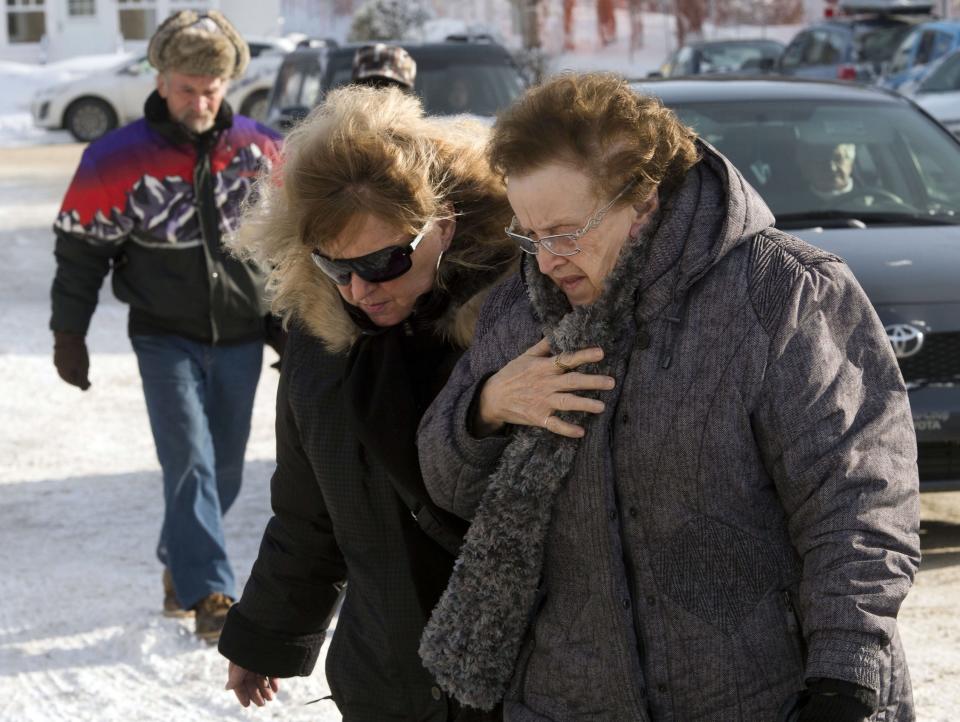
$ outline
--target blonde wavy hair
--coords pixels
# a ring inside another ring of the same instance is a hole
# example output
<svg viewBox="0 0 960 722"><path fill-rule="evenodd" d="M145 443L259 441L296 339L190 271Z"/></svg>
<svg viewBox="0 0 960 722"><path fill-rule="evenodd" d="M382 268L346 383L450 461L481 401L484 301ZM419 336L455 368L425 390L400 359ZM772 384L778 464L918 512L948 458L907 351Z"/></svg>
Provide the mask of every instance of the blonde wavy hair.
<svg viewBox="0 0 960 722"><path fill-rule="evenodd" d="M418 99L400 90L350 86L329 93L324 103L290 133L284 143L281 159L271 175L260 179L236 236L227 243L237 257L254 260L268 270L268 287L273 311L288 321L295 314L314 321L312 330L322 334L331 348L343 349L344 341L329 342L330 337L354 337L352 323L344 312L334 284L315 267L309 253L315 248L325 249L362 214L371 214L406 234L415 235L429 219L456 218L456 229L437 278L440 286L460 268L483 269L503 265L503 258L517 255L503 231L511 216L502 179L490 169L484 152L489 130L484 124L466 119L451 120L425 117Z"/></svg>
<svg viewBox="0 0 960 722"><path fill-rule="evenodd" d="M633 179L635 186L621 199L620 204L643 202L656 188L667 192L678 185L685 174L698 160L694 131L684 125L658 99L636 93L622 77L609 73L564 73L530 90L497 118L489 149L490 164L503 176L521 175L553 162L560 162L584 171L592 178L597 198L613 198Z"/></svg>

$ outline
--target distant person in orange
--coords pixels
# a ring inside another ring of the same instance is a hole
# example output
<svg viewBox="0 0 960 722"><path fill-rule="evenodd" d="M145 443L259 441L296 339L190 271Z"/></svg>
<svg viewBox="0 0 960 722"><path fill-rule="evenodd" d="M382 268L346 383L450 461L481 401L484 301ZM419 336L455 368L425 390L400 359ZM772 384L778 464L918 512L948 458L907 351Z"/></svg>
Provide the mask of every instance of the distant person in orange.
<svg viewBox="0 0 960 722"><path fill-rule="evenodd" d="M613 0L597 0L597 16L598 28L601 44L605 46L612 43L617 39L615 10Z"/></svg>
<svg viewBox="0 0 960 722"><path fill-rule="evenodd" d="M564 48L567 51L575 49L574 34L574 28L573 17L575 4L575 0L564 0L563 5Z"/></svg>

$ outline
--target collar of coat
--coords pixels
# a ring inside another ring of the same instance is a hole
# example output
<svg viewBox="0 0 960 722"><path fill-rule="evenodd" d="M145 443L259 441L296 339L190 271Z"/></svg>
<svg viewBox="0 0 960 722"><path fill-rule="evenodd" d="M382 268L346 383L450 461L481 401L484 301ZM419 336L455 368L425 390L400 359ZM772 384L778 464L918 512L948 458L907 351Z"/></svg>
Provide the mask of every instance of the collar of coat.
<svg viewBox="0 0 960 722"><path fill-rule="evenodd" d="M201 134L194 133L172 119L165 99L161 97L158 91L154 90L147 99L144 106L144 117L151 128L160 135L175 145L197 144L209 146L213 144L223 130L229 129L233 124L233 111L228 102L224 99L221 104L211 129Z"/></svg>

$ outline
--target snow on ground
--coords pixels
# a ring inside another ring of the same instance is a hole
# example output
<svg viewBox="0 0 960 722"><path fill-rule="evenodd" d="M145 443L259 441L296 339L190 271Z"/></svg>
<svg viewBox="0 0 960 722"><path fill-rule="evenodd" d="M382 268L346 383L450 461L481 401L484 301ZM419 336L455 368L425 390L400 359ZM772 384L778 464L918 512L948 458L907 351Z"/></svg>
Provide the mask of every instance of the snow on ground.
<svg viewBox="0 0 960 722"><path fill-rule="evenodd" d="M214 649L193 638L191 622L161 617L161 568L153 553L162 513L161 483L134 358L126 334L126 312L105 288L89 337L92 388L84 393L59 381L52 364L48 293L54 267L50 226L83 146L67 145L0 150L0 520L0 719L4 722L205 721L233 719L340 720L332 703L303 704L329 694L322 671L309 679L283 680L279 701L265 710L243 710L223 688L227 664ZM247 578L269 511L268 481L273 468L273 408L278 372L265 367L257 395L243 491L227 518L228 547L241 585ZM264 361L271 363L276 356L267 350Z"/></svg>
<svg viewBox="0 0 960 722"><path fill-rule="evenodd" d="M304 705L327 694L322 657L312 678L283 681L278 701L263 709L243 710L223 688L227 665L215 650L194 639L190 622L165 619L160 614L160 567L152 554L162 513L161 483L134 360L125 330L126 311L105 288L89 336L92 388L85 394L60 382L52 366L48 295L54 267L50 226L83 147L60 135L30 129L23 109L37 86L59 81L74 68L82 72L118 61L116 56L35 67L0 62L0 288L0 579L0 722L196 721L274 719L330 722L341 719L330 701ZM960 587L960 494L936 494L923 498L924 567L901 612L901 630L910 663L920 722L948 722L960 707L960 628L955 607ZM256 402L243 491L227 518L228 546L241 586L247 578L269 510L268 480L273 468L273 406L278 374L265 366ZM579 6L576 18L578 51L558 56L552 69L610 69L638 78L659 65L673 45L663 16L647 14L644 47L629 58L624 14L617 19L621 40L600 48L592 10ZM767 28L767 36L787 40L797 28ZM725 34L757 35L757 29L724 29Z"/></svg>

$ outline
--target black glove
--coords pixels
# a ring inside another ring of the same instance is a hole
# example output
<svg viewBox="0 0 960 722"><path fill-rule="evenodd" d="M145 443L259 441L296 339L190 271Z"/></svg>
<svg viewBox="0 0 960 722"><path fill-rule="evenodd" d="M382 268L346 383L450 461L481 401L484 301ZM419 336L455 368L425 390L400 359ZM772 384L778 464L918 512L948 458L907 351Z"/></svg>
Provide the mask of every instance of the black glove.
<svg viewBox="0 0 960 722"><path fill-rule="evenodd" d="M265 318L265 343L271 347L278 355L280 359L270 366L279 370L283 355L287 339L287 333L283 328L281 319L269 313Z"/></svg>
<svg viewBox="0 0 960 722"><path fill-rule="evenodd" d="M877 692L850 682L825 678L808 679L807 688L799 696L796 706L786 717L784 722L863 722L871 717L877 709Z"/></svg>
<svg viewBox="0 0 960 722"><path fill-rule="evenodd" d="M85 341L82 335L65 332L54 331L54 363L58 373L62 380L85 391L91 387L88 377L89 369L89 358Z"/></svg>

